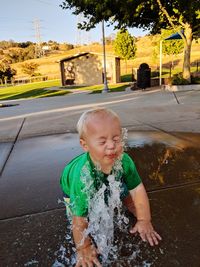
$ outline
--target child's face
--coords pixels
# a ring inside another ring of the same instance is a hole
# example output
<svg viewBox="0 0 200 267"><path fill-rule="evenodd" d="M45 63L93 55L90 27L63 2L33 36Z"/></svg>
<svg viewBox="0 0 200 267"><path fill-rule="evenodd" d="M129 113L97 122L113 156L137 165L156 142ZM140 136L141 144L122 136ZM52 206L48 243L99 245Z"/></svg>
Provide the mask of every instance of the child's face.
<svg viewBox="0 0 200 267"><path fill-rule="evenodd" d="M84 137L80 139L80 143L85 151L88 151L90 154L90 156L94 163L99 163L103 171L109 169L113 165L115 161L121 154L123 150L122 142L121 138L121 128L120 123L118 119L113 117L106 114L99 114L94 116L88 120Z"/></svg>

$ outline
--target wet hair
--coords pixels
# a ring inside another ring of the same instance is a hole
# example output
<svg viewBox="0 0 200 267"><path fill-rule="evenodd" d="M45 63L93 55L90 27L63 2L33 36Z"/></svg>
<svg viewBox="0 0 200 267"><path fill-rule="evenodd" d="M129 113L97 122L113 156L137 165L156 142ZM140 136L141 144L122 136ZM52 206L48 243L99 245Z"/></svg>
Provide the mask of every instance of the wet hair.
<svg viewBox="0 0 200 267"><path fill-rule="evenodd" d="M86 130L87 123L90 118L96 115L100 115L102 114L118 119L120 121L119 117L115 112L110 109L101 107L97 108L95 108L85 111L80 117L77 124L77 129L79 136L79 137L83 137L84 133Z"/></svg>

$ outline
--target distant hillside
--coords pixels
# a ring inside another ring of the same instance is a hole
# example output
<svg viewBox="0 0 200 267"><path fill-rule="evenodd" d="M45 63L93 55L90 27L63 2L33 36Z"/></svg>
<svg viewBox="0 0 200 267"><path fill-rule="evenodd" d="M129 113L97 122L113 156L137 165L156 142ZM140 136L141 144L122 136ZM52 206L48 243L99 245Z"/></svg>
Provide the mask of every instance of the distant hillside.
<svg viewBox="0 0 200 267"><path fill-rule="evenodd" d="M60 75L59 60L65 57L79 53L89 51L102 53L102 45L95 44L97 45L89 45L76 48L66 51L55 51L55 53L38 59L34 59L23 62L36 62L39 66L37 71L42 75ZM148 63L152 70L159 66L159 52L155 50L155 43L160 41L158 36L147 36L138 38L136 43L137 47L136 58L128 61L128 72L130 73L132 68L138 68L141 63ZM200 60L200 42L193 42L192 48L191 59L191 63ZM17 78L27 76L22 73L20 65L23 63L16 63L11 66L17 70ZM183 57L182 53L175 58L177 66L180 68L182 67ZM114 50L112 45L106 45L106 52L114 54ZM170 64L169 56L163 56L163 64ZM124 74L125 72L125 63L122 59L121 64L121 73Z"/></svg>
<svg viewBox="0 0 200 267"><path fill-rule="evenodd" d="M17 77L22 77L26 76L24 75L21 69L21 65L25 62L36 62L39 66L37 72L42 73L40 74L45 75L49 74L52 75L56 75L60 73L59 62L59 60L65 57L76 54L82 52L89 51L98 52L102 53L102 46L100 45L87 45L89 46L84 46L66 51L55 51L55 53L50 55L45 56L41 58L28 60L23 62L17 63L12 64L12 67L17 70ZM111 45L106 47L107 52L112 53L113 53L113 50Z"/></svg>

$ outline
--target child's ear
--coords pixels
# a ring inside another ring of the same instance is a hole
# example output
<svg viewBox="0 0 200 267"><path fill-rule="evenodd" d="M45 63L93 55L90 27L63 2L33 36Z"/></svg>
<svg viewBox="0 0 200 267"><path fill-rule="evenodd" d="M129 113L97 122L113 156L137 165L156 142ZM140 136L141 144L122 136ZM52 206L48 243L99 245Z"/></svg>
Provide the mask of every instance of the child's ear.
<svg viewBox="0 0 200 267"><path fill-rule="evenodd" d="M86 141L84 139L80 138L80 144L84 151L88 151L88 147Z"/></svg>

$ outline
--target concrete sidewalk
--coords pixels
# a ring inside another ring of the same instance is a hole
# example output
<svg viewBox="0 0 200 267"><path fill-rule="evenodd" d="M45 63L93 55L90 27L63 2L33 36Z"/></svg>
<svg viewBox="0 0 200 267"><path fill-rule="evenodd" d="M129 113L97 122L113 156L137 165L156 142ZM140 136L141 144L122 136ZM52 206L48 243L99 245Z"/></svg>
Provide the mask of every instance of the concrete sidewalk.
<svg viewBox="0 0 200 267"><path fill-rule="evenodd" d="M200 104L200 91L170 92L157 89L144 91L131 91L119 93L97 94L91 94L85 93L45 99L13 101L19 106L0 108L0 166L1 170L0 185L0 266L71 266L66 263L67 254L63 247L69 246L66 237L66 227L63 205L58 203L58 199L63 199L59 186L59 179L62 169L69 160L81 152L75 127L78 118L83 111L97 105L110 107L120 115L122 122L122 126L129 129L129 146L135 148L129 152L134 158L149 194L153 215L154 224L163 237L163 241L159 247L152 249L145 244L132 237L126 239L122 234L123 244L129 245L136 254L136 258L131 258L131 253L123 251L117 262L108 266L167 266L199 267L200 258L199 254L200 240L199 228L200 222L200 171ZM53 265L56 261L58 265Z"/></svg>
<svg viewBox="0 0 200 267"><path fill-rule="evenodd" d="M17 106L9 107L0 109L0 142L14 141L20 130L19 139L23 139L29 137L50 134L69 132L74 132L77 120L80 115L83 111L96 106L104 106L109 107L118 113L121 118L123 127L130 126L135 126L145 130L148 127L159 128L166 131L185 131L200 132L200 125L198 121L200 117L200 91L169 92L157 89L158 90L136 91L132 91L116 93L100 94L92 94L84 93L59 97L28 100L17 100L13 102L20 104Z"/></svg>
<svg viewBox="0 0 200 267"><path fill-rule="evenodd" d="M29 100L12 101L20 105L6 108L1 108L0 119L0 148L1 152L0 157L0 173L1 173L10 154L16 142L23 139L32 137L64 133L72 133L76 132L76 123L80 115L83 111L96 106L105 106L111 108L119 114L122 122L122 126L135 131L159 130L169 132L200 132L200 91L169 92L158 89L144 91L132 91L116 93L100 94L94 94L84 93L59 97Z"/></svg>

